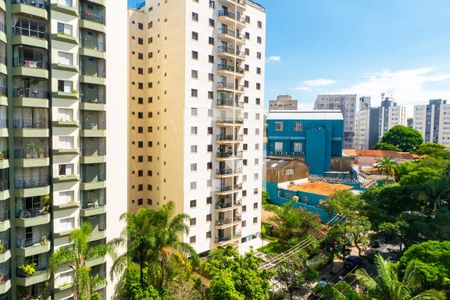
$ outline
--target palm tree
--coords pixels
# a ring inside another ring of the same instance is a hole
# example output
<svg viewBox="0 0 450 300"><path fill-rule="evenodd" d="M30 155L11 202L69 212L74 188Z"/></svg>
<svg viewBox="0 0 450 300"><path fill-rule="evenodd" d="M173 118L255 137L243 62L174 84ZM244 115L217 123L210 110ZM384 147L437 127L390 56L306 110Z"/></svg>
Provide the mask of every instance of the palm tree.
<svg viewBox="0 0 450 300"><path fill-rule="evenodd" d="M123 230L120 238L113 242L118 246L127 246L128 251L116 258L111 269L111 275L118 273L122 273L127 268L128 264L132 262L138 264L140 275L140 281L141 287L144 287L144 270L148 266L150 259L150 254L156 243L156 239L154 233L153 222L155 211L147 209L140 209L134 213L125 213L121 216L121 220L125 221L127 225Z"/></svg>
<svg viewBox="0 0 450 300"><path fill-rule="evenodd" d="M383 173L389 176L389 175L395 178L396 168L398 165L393 158L389 157L386 157L381 160L380 160L378 165L377 166L378 170L379 170Z"/></svg>
<svg viewBox="0 0 450 300"><path fill-rule="evenodd" d="M358 282L363 288L369 296L379 300L445 300L446 297L444 292L432 289L424 291L422 286L418 268L414 261L408 264L403 278L401 281L397 274L397 269L394 264L387 260L385 260L378 254L375 258L375 263L378 275L374 277L370 275L363 269L356 270L355 275Z"/></svg>
<svg viewBox="0 0 450 300"><path fill-rule="evenodd" d="M98 245L93 247L89 245L89 241L92 234L92 225L88 222L84 222L80 228L73 231L70 236L69 241L73 243L73 246L60 248L52 254L49 260L49 268L53 274L62 266L69 266L72 270L74 275L73 294L73 299L77 300L87 296L89 298L94 295L94 289L104 283L106 279L100 276L90 276L91 268L85 263L90 259L97 257L103 257L107 255L115 256L114 247L110 244Z"/></svg>
<svg viewBox="0 0 450 300"><path fill-rule="evenodd" d="M450 195L450 183L448 179L442 176L438 179L431 179L424 183L423 188L424 188L423 193L427 199L433 202L433 217L436 218L437 211L444 199L445 201L450 199L449 193Z"/></svg>
<svg viewBox="0 0 450 300"><path fill-rule="evenodd" d="M141 287L145 287L144 277L144 272L148 271L148 283L156 287L161 291L167 284L168 281L174 277L180 268L186 271L191 271L191 265L187 258L190 257L196 260L197 256L193 248L188 244L180 241L180 235L188 233L189 229L187 223L190 219L188 215L184 214L178 214L174 216L174 203L170 202L162 206L160 210L141 209L134 213L129 213L122 215L122 219L126 221L127 225L122 233L122 237L114 242L118 245L128 243L128 252L118 257L115 261L112 268L112 273L121 273L126 269L129 263L135 263L139 265Z"/></svg>

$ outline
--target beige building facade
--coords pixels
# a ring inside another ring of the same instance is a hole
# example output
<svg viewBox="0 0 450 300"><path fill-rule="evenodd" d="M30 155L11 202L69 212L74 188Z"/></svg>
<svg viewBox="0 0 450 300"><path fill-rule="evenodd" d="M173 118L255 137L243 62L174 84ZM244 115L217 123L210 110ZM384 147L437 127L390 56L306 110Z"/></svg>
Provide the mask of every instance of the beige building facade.
<svg viewBox="0 0 450 300"><path fill-rule="evenodd" d="M132 212L142 207L157 208L170 201L175 202L177 211L190 215L190 233L184 236L184 241L190 243L199 254L229 243L237 244L241 251L260 246L261 204L263 145L264 62L265 54L265 13L262 7L251 1L234 0L204 1L185 0L175 1L148 1L135 9L129 9L129 74L130 78L129 113L130 120L129 161L128 179L129 183L129 208Z"/></svg>
<svg viewBox="0 0 450 300"><path fill-rule="evenodd" d="M278 99L269 101L269 111L278 110L298 110L298 100L296 100L292 99L292 96L286 95L281 95L276 97Z"/></svg>

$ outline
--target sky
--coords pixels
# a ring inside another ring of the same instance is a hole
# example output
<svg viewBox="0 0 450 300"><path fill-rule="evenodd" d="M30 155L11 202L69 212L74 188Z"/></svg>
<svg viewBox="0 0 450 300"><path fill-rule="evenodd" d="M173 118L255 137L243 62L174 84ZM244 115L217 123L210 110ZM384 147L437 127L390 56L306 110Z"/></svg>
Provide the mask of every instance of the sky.
<svg viewBox="0 0 450 300"><path fill-rule="evenodd" d="M266 57L266 101L273 99L280 94L288 94L299 100L300 109L312 109L316 95L326 93L351 93L372 97L372 105L379 105L382 92L393 96L398 103L408 107L408 115L412 116L413 104L426 104L429 99L437 98L450 99L450 0L258 0L266 9L267 16ZM129 0L130 5L140 1Z"/></svg>

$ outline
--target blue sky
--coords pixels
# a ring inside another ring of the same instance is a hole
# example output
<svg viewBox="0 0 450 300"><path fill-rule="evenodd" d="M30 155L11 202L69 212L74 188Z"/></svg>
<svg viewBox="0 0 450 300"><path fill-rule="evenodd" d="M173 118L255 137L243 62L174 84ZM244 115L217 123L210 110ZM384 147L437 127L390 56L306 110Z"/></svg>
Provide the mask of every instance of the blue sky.
<svg viewBox="0 0 450 300"><path fill-rule="evenodd" d="M311 108L316 95L320 93L346 92L372 96L372 102L378 105L381 92L385 92L394 96L399 103L409 106L408 113L412 114L412 104L426 103L429 98L450 98L450 0L258 0L267 10L267 25L266 100L272 99L278 94L290 94L300 101L302 108ZM139 1L129 0L134 3Z"/></svg>

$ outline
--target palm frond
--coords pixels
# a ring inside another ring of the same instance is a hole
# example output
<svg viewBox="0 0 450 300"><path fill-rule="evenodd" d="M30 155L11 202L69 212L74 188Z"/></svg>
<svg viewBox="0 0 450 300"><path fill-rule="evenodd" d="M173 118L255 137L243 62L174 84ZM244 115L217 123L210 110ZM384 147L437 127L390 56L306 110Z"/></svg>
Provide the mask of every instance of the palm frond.
<svg viewBox="0 0 450 300"><path fill-rule="evenodd" d="M368 274L366 270L362 269L357 269L354 275L357 280L359 284L369 291L375 291L378 287L378 283Z"/></svg>
<svg viewBox="0 0 450 300"><path fill-rule="evenodd" d="M411 298L410 300L447 300L445 292L441 291L438 291L434 289L432 289L423 292Z"/></svg>
<svg viewBox="0 0 450 300"><path fill-rule="evenodd" d="M61 247L50 256L48 263L49 269L54 273L60 267L64 265L67 265L74 264L76 259L74 253L69 249L65 247Z"/></svg>

